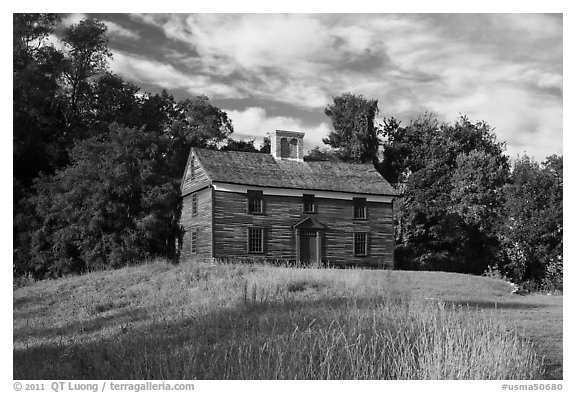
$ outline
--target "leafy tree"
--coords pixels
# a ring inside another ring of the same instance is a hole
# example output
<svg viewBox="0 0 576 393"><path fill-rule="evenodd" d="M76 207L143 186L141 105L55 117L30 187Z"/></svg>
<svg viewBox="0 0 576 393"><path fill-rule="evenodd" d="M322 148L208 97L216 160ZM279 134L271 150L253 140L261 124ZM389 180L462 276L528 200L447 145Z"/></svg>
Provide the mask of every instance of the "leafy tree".
<svg viewBox="0 0 576 393"><path fill-rule="evenodd" d="M81 122L83 117L89 112L90 102L93 94L92 87L93 78L104 73L108 67L108 60L112 55L108 45L108 40L106 34L107 28L104 23L92 18L87 18L64 29L62 40L67 49L64 70L65 86L69 105L66 114L67 126L72 127L77 122Z"/></svg>
<svg viewBox="0 0 576 393"><path fill-rule="evenodd" d="M473 150L468 153L460 153L456 158L456 166L452 175L452 188L450 196L450 203L449 212L457 214L463 219L466 224L476 226L480 231L494 233L502 215L502 208L505 202L504 187L508 178L509 167L508 162L499 155L494 156L482 151Z"/></svg>
<svg viewBox="0 0 576 393"><path fill-rule="evenodd" d="M169 171L175 177L180 178L187 161L189 152L192 146L216 149L221 142L225 140L232 134L233 130L232 123L225 112L211 104L208 97L204 96L198 96L198 97L185 99L177 103L175 110L176 111L175 118L165 129L166 134L173 142L173 149Z"/></svg>
<svg viewBox="0 0 576 393"><path fill-rule="evenodd" d="M23 201L23 208L15 217L19 247L15 249L15 274L31 272L39 277L52 276L126 265L154 255L173 256L175 239L180 236L179 218L180 214L180 181L186 158L191 146L217 146L231 131L231 124L225 113L210 104L207 98L203 96L174 103L172 112L164 113L163 106L171 107L173 99L167 95L146 96L134 103L129 99L131 94L126 95L127 106L122 99L113 114L104 109L95 111L94 124L99 126L116 117L124 119L138 119L137 113L145 108L157 108L160 115L153 127L132 128L113 123L108 131L77 142L70 153L71 164L52 175L46 175L35 182L35 192ZM133 92L130 87L112 78L119 90ZM130 108L126 114L121 108Z"/></svg>
<svg viewBox="0 0 576 393"><path fill-rule="evenodd" d="M368 100L361 96L354 95L349 92L334 98L334 102L326 107L324 112L331 119L334 130L322 141L336 150L339 157L344 161L364 163L375 161L379 145L378 133L374 123L375 116L378 112L378 100Z"/></svg>
<svg viewBox="0 0 576 393"><path fill-rule="evenodd" d="M172 211L178 200L178 188L170 183L157 169L158 156L166 153L168 143L140 130L113 126L108 139L91 138L77 144L71 154L71 165L52 176L40 178L35 185L37 192L28 202L34 207L38 228L30 237L32 267L35 274L57 276L63 274L88 271L108 266L117 267L161 251L168 237L166 233L177 228L167 228L164 220L158 219L158 215L165 215L164 210ZM173 227L177 225L177 220L167 220Z"/></svg>
<svg viewBox="0 0 576 393"><path fill-rule="evenodd" d="M340 161L339 157L335 151L326 148L322 149L317 145L314 149L310 150L308 154L304 156L304 161Z"/></svg>
<svg viewBox="0 0 576 393"><path fill-rule="evenodd" d="M465 116L453 124L441 123L428 114L404 127L394 120L387 121L383 127L384 143L384 158L378 167L388 179L396 182L398 188L403 193L396 210L396 237L398 248L398 265L413 268L481 273L494 260L497 250L496 235L493 229L503 202L500 190L507 180L507 158L502 154L503 144L496 142L489 126L484 122L471 123ZM389 169L388 173L382 170Z"/></svg>
<svg viewBox="0 0 576 393"><path fill-rule="evenodd" d="M517 282L531 281L537 286L562 289L563 255L563 170L562 157L555 155L547 158L544 163L539 164L525 155L517 160L512 171L511 182L505 189L506 201L504 213L505 219L500 231L502 249L501 270Z"/></svg>
<svg viewBox="0 0 576 393"><path fill-rule="evenodd" d="M63 105L59 95L59 82L63 69L63 54L49 44L48 38L58 20L55 14L14 14L13 48L13 154L15 189L19 195L32 183L32 179L41 171L50 173L61 164L62 149L60 145L64 120L60 111Z"/></svg>
<svg viewBox="0 0 576 393"><path fill-rule="evenodd" d="M245 141L243 140L238 141L230 138L228 138L226 144L220 149L223 151L231 151L254 152L260 152L254 145L254 140Z"/></svg>
<svg viewBox="0 0 576 393"><path fill-rule="evenodd" d="M140 97L138 93L140 88L135 85L125 81L117 75L110 73L104 73L93 83L89 106L89 110L85 115L84 122L88 131L87 134L93 136L107 133L111 124L118 123L128 127L141 127L147 124L144 121L150 119L150 114L146 114L143 105L143 100L149 99L147 95Z"/></svg>

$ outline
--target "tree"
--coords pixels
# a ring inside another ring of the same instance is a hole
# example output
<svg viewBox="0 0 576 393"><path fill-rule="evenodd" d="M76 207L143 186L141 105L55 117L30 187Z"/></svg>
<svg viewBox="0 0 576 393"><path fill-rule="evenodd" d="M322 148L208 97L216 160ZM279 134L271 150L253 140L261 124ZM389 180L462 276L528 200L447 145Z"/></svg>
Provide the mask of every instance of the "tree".
<svg viewBox="0 0 576 393"><path fill-rule="evenodd" d="M378 100L367 100L362 95L357 96L350 93L346 93L340 96L334 97L334 102L326 107L324 112L332 120L333 131L322 141L336 150L340 158L345 161L363 163L375 161L379 145L378 134L374 122L375 117L378 112Z"/></svg>
<svg viewBox="0 0 576 393"><path fill-rule="evenodd" d="M452 175L452 189L450 195L450 203L449 212L457 214L463 219L466 224L476 226L481 232L494 233L502 215L502 210L505 200L504 187L508 179L509 167L508 162L499 155L491 155L483 151L473 150L468 153L460 153L456 158L456 166Z"/></svg>
<svg viewBox="0 0 576 393"><path fill-rule="evenodd" d="M563 255L563 179L563 171L562 156L549 156L544 163L539 164L526 156L519 158L515 163L510 182L505 189L506 202L504 213L505 218L500 231L500 239L502 246L500 269L517 283L531 281L537 286L562 289Z"/></svg>
<svg viewBox="0 0 576 393"><path fill-rule="evenodd" d="M57 16L52 14L14 14L13 50L13 157L16 201L32 183L32 179L42 171L49 173L62 164L62 152L61 143L64 120L60 113L64 104L59 95L59 81L63 71L63 54L50 45L47 39L52 32L55 24L58 20Z"/></svg>
<svg viewBox="0 0 576 393"><path fill-rule="evenodd" d="M71 165L51 176L44 176L35 183L36 193L27 202L34 210L37 229L29 234L31 270L37 276L52 276L89 271L106 267L119 267L151 255L170 255L178 230L179 183L162 173L161 157L168 153L172 143L167 137L113 125L106 139L95 137L79 142L71 152Z"/></svg>
<svg viewBox="0 0 576 393"><path fill-rule="evenodd" d="M66 54L64 76L66 83L66 91L68 99L68 109L66 113L67 126L72 127L77 122L81 122L83 117L88 111L90 100L92 96L92 87L93 77L103 74L108 69L108 60L112 55L108 45L108 40L106 34L107 28L105 24L95 19L89 18L67 27L64 31L62 40L67 49Z"/></svg>
<svg viewBox="0 0 576 393"><path fill-rule="evenodd" d="M150 119L150 114L146 114L143 105L143 101L149 97L144 94L141 98L138 93L140 89L135 85L125 81L119 76L112 73L104 73L93 83L89 106L89 110L85 113L83 121L87 130L87 135L94 136L107 133L111 124L116 123L121 124L127 127L134 127L138 128L147 125L146 120Z"/></svg>
<svg viewBox="0 0 576 393"><path fill-rule="evenodd" d="M230 138L228 138L226 144L227 145L222 146L221 151L231 151L254 152L260 152L254 145L254 140L245 141L243 140L238 141Z"/></svg>
<svg viewBox="0 0 576 393"><path fill-rule="evenodd" d="M176 102L166 94L143 97L133 103L131 99L134 89L113 76L109 81L103 80L105 93L118 93L98 95L98 99L110 103L101 107L98 100L93 101L93 126L100 127L115 118L138 122L141 111L153 109L157 117L147 114L152 126L127 127L113 122L108 131L76 142L70 153L70 164L52 175L43 176L35 182L33 193L22 201L22 207L15 216L17 243L15 247L15 274L32 273L38 277L52 276L126 265L155 255L171 257L175 251L174 242L180 235L180 179L191 146L216 147L232 132L231 123L224 112L210 104L209 100L203 96ZM112 105L113 112L107 112L108 105Z"/></svg>
<svg viewBox="0 0 576 393"><path fill-rule="evenodd" d="M173 150L171 154L170 169L168 169L172 175L180 178L187 161L189 152L192 146L205 148L212 148L216 149L221 142L225 140L232 134L233 130L232 122L224 111L212 105L207 96L197 96L199 97L185 99L179 102L175 105L175 117L165 128L164 132L172 141Z"/></svg>
<svg viewBox="0 0 576 393"><path fill-rule="evenodd" d="M304 156L304 161L339 161L338 154L334 151L326 148L322 149L317 145L314 149L310 150L308 154Z"/></svg>
<svg viewBox="0 0 576 393"><path fill-rule="evenodd" d="M406 127L393 120L388 120L383 128L384 144L383 161L377 166L389 180L393 180L404 195L397 201L396 218L396 230L397 252L399 265L411 268L481 273L494 261L497 250L494 228L502 205L501 188L506 183L508 166L507 159L503 154L503 144L497 143L489 126L484 122L472 123L464 116L454 124L440 123L427 113Z"/></svg>

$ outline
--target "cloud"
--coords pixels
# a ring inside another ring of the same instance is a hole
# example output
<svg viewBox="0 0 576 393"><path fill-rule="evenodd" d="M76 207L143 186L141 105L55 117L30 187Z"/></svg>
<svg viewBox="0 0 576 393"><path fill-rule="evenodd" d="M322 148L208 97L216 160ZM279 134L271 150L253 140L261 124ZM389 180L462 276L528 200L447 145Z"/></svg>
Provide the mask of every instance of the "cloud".
<svg viewBox="0 0 576 393"><path fill-rule="evenodd" d="M62 18L61 22L63 26L67 27L73 24L76 24L82 20L87 18L87 15L82 13L75 13L73 14L68 14L66 17Z"/></svg>
<svg viewBox="0 0 576 393"><path fill-rule="evenodd" d="M509 141L509 146L529 147L540 155L550 153L546 149L562 150L562 17L558 15L528 14L372 14L368 15L358 14L222 14L176 15L163 14L159 15L136 15L132 18L159 28L169 40L188 46L191 52L175 54L172 58L174 64L189 69L191 74L203 76L201 86L228 86L238 98L253 102L281 103L315 112L326 106L334 96L347 92L378 99L383 116L396 116L432 110L445 120L454 120L460 113L469 115L473 119L482 119L495 126L500 137ZM264 115L259 114L261 121L272 121ZM539 146L531 141L549 141ZM532 139L524 137L529 131ZM242 111L246 117L251 112Z"/></svg>
<svg viewBox="0 0 576 393"><path fill-rule="evenodd" d="M139 34L131 30L125 28L113 22L109 21L103 21L107 27L107 32L109 36L114 36L118 38L137 39L139 38Z"/></svg>
<svg viewBox="0 0 576 393"><path fill-rule="evenodd" d="M210 96L232 98L239 97L237 91L234 87L222 84L215 83L206 76L189 74L179 70L170 64L154 60L120 51L113 51L113 59L111 62L111 70L124 76L128 79L143 83L159 86L168 89L185 89L190 95L198 95L202 94Z"/></svg>
<svg viewBox="0 0 576 393"><path fill-rule="evenodd" d="M324 122L316 125L306 125L300 120L289 117L279 116L268 117L265 109L260 107L250 107L244 110L224 110L232 120L234 127L234 136L237 138L250 139L255 138L256 141L261 143L264 137L271 132L277 129L305 132L304 146L306 151L313 149L316 146L324 146L321 139L327 136L330 130L328 124Z"/></svg>
<svg viewBox="0 0 576 393"><path fill-rule="evenodd" d="M562 106L557 105L554 98L544 99L534 96L527 91L504 85L504 86L479 87L473 92L464 96L457 102L447 99L437 99L431 107L432 112L443 114L444 120L453 121L461 114L466 115L473 121L483 120L492 126L499 142L506 142L508 154L513 157L526 151L540 160L553 152L562 152ZM525 108L535 108L539 110L528 110Z"/></svg>

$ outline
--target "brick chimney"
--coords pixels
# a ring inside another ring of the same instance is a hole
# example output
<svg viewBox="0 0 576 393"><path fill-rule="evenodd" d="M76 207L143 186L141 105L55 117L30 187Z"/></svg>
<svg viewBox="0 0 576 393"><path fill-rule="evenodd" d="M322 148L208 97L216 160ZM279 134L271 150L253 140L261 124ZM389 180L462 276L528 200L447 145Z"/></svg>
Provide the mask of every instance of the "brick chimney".
<svg viewBox="0 0 576 393"><path fill-rule="evenodd" d="M275 159L303 161L304 151L303 139L305 134L304 132L300 132L281 130L275 130L271 136L271 154Z"/></svg>

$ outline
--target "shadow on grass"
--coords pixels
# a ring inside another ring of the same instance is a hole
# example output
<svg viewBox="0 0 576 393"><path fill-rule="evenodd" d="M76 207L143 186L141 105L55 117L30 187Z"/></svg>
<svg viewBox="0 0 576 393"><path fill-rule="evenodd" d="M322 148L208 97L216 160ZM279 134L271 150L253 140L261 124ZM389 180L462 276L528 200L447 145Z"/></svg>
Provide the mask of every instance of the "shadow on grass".
<svg viewBox="0 0 576 393"><path fill-rule="evenodd" d="M99 316L87 321L83 328L95 333L104 327L117 328L116 333L98 338L87 338L63 345L52 343L14 350L14 379L219 379L220 370L209 369L202 361L191 357L188 348L225 348L227 344L246 337L267 338L294 332L296 328L305 329L313 323L318 315L330 315L332 309L336 314L350 307L364 309L380 302L407 303L405 298L367 296L355 298L342 297L318 299L290 299L283 301L240 301L233 306L203 315L180 318L171 321L151 322L145 321L148 315L147 309L125 310L121 313L107 316ZM39 340L61 336L73 335L80 328L78 322L63 327L38 329L34 333ZM120 320L136 322L131 326L121 329ZM298 314L297 325L292 316ZM15 332L15 341L20 336ZM479 302L478 306L489 306ZM517 306L514 302L508 306Z"/></svg>
<svg viewBox="0 0 576 393"><path fill-rule="evenodd" d="M101 315L89 319L67 324L63 327L29 326L28 327L14 330L13 337L14 341L25 342L29 340L34 341L38 341L49 340L57 338L75 337L94 333L109 328L118 329L120 332L127 329L126 325L144 319L148 314L144 308L131 308L111 313L107 315Z"/></svg>
<svg viewBox="0 0 576 393"><path fill-rule="evenodd" d="M373 306L375 302L403 302L401 300L382 297L312 299L277 301L239 301L236 305L206 314L167 321L148 322L149 314L145 308L130 309L104 316L97 316L85 321L68 324L60 328L46 327L18 329L14 331L14 341L20 344L13 352L14 368L13 377L20 379L166 379L165 371L157 370L144 360L141 366L130 364L131 360L141 360L144 353L171 355L170 350L179 351L183 348L200 346L208 348L245 337L253 336L258 337L270 336L271 332L264 330L273 325L275 335L291 333L297 328L304 329L321 313L326 316L327 310L341 310L352 306L361 309ZM173 369L170 379L190 379L190 374L178 375L178 371ZM218 369L211 373L196 376L203 379L218 379ZM289 321L294 313L298 313L298 326ZM21 347L30 338L39 345ZM57 342L60 337L66 338L62 344ZM108 329L99 336L98 331ZM88 337L82 333L95 333Z"/></svg>

